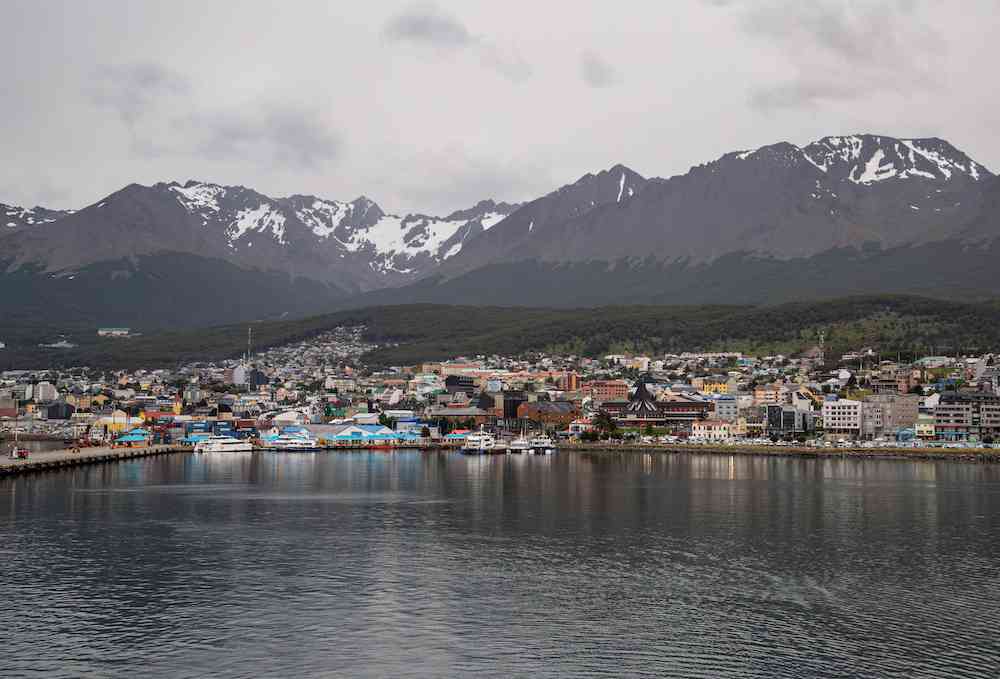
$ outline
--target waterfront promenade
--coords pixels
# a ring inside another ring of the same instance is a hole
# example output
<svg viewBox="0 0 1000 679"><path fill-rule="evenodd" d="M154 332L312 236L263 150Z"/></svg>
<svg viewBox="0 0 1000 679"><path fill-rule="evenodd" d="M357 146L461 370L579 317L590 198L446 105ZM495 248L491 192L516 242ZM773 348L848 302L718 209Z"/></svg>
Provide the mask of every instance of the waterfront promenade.
<svg viewBox="0 0 1000 679"><path fill-rule="evenodd" d="M141 448L119 448L103 447L81 448L78 453L68 449L40 452L33 452L28 459L10 459L5 456L0 459L0 476L10 475L90 464L181 452L191 450L180 446L159 445Z"/></svg>

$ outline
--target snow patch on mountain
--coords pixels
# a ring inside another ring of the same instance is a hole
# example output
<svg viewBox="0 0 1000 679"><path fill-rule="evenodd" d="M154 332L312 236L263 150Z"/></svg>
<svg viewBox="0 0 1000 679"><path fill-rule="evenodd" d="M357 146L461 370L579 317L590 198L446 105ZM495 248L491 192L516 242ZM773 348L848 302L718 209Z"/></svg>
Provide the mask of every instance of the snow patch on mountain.
<svg viewBox="0 0 1000 679"><path fill-rule="evenodd" d="M276 241L283 245L287 244L285 237L285 216L266 203L263 203L254 208L248 208L238 212L235 219L231 222L226 232L230 247L235 247L235 242L248 232L253 231L264 233L270 231Z"/></svg>
<svg viewBox="0 0 1000 679"><path fill-rule="evenodd" d="M330 237L344 218L351 210L350 204L338 201L316 199L307 207L296 210L295 214L301 222L311 229L316 236L322 239Z"/></svg>
<svg viewBox="0 0 1000 679"><path fill-rule="evenodd" d="M913 178L951 180L961 175L978 182L987 172L963 153L946 142L936 139L899 139L874 135L853 135L825 137L800 149L803 158L824 173L836 173L835 179L846 179L857 184L869 184L892 179L904 179Z"/></svg>
<svg viewBox="0 0 1000 679"><path fill-rule="evenodd" d="M491 211L471 219L464 218L456 219L441 218L422 215L409 215L402 217L395 215L383 215L373 226L356 229L344 243L345 247L352 252L367 250L378 256L381 265L376 264L376 270L406 272L399 264L424 255L434 261L442 261L459 253L467 237L473 233L487 230L505 218L508 213L500 211Z"/></svg>
<svg viewBox="0 0 1000 679"><path fill-rule="evenodd" d="M172 185L168 188L176 193L178 202L190 212L197 213L210 212L215 213L220 212L219 197L226 193L226 188L218 185L191 181L182 186L178 185Z"/></svg>
<svg viewBox="0 0 1000 679"><path fill-rule="evenodd" d="M12 229L25 226L32 226L50 223L74 213L76 210L53 210L37 206L33 208L27 208L0 203L0 217L7 228Z"/></svg>

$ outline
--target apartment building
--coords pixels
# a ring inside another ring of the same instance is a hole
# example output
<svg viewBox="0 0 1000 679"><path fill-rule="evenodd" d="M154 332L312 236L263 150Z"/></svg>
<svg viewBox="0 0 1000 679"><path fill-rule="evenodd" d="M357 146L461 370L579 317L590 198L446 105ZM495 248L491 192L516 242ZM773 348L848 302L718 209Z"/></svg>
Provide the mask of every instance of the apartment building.
<svg viewBox="0 0 1000 679"><path fill-rule="evenodd" d="M981 441L987 438L996 440L1000 435L1000 396L985 392L946 392L941 395L940 400L934 412L934 426L935 434L938 439L952 441Z"/></svg>

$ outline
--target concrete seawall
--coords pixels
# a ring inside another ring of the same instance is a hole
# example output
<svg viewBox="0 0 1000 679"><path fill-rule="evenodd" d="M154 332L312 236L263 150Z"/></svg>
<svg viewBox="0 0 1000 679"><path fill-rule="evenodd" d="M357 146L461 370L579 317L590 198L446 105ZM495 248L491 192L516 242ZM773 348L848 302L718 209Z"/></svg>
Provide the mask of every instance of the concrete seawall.
<svg viewBox="0 0 1000 679"><path fill-rule="evenodd" d="M716 455L747 455L781 457L822 458L895 459L1000 463L1000 449L893 448L821 448L805 446L777 446L743 445L720 446L688 444L622 444L612 445L605 443L559 443L559 449L568 451L606 453L623 452L696 453Z"/></svg>
<svg viewBox="0 0 1000 679"><path fill-rule="evenodd" d="M160 445L141 448L83 448L76 452L69 450L61 450L32 453L28 459L13 460L6 457L0 458L0 476L7 476L91 464L123 460L188 451L191 449L178 446Z"/></svg>

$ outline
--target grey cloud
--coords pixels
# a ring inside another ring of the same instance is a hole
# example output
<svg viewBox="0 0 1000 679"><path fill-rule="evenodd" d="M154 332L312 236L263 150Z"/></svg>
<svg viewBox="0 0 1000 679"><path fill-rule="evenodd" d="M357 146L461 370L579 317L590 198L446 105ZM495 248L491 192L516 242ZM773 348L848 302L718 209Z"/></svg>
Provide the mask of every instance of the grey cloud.
<svg viewBox="0 0 1000 679"><path fill-rule="evenodd" d="M121 66L107 66L98 70L97 84L92 92L95 103L114 111L128 127L130 134L129 150L134 156L151 159L173 156L197 156L225 160L237 159L258 160L289 168L312 170L337 156L341 146L340 138L327 127L317 112L282 103L264 102L254 107L203 109L188 80L158 64L146 63Z"/></svg>
<svg viewBox="0 0 1000 679"><path fill-rule="evenodd" d="M385 27L385 34L393 40L430 44L447 47L459 47L468 45L475 41L463 24L434 5L415 5L388 20Z"/></svg>
<svg viewBox="0 0 1000 679"><path fill-rule="evenodd" d="M326 126L317 113L299 108L266 106L256 115L226 111L194 114L175 121L174 128L195 137L190 151L195 154L217 159L266 159L280 165L296 169L312 170L337 157L342 145L340 138Z"/></svg>
<svg viewBox="0 0 1000 679"><path fill-rule="evenodd" d="M468 207L485 198L509 201L520 201L536 197L552 190L555 180L551 175L548 167L521 159L503 159L474 153L462 147L453 145L432 151L425 151L404 160L405 165L422 167L422 172L406 176L405 181L398 189L398 197L407 205L418 204L427 206L432 213L444 214L458 208Z"/></svg>
<svg viewBox="0 0 1000 679"><path fill-rule="evenodd" d="M160 65L152 62L126 65L105 66L98 69L90 95L96 104L114 111L129 127L134 127L140 120L154 109L162 98L186 93L190 88L188 81Z"/></svg>
<svg viewBox="0 0 1000 679"><path fill-rule="evenodd" d="M503 46L483 36L473 35L459 19L445 12L434 4L417 4L392 17L386 22L383 32L391 41L411 44L443 50L462 50L477 54L483 66L495 71L512 82L519 82L529 78L533 70L528 63L509 47Z"/></svg>
<svg viewBox="0 0 1000 679"><path fill-rule="evenodd" d="M796 73L788 81L758 85L751 91L750 104L761 109L808 107L827 101L848 101L876 91L900 93L910 89L929 89L937 85L920 58L943 44L933 30L921 22L917 14L919 3L914 0L896 0L888 2L872 0L816 0L812 2L793 0L705 0L711 4L738 12L740 25L749 36L766 41L784 55Z"/></svg>
<svg viewBox="0 0 1000 679"><path fill-rule="evenodd" d="M519 82L525 80L532 75L532 67L516 53L506 53L496 46L488 43L481 43L479 47L481 62L488 68L495 70L512 82Z"/></svg>
<svg viewBox="0 0 1000 679"><path fill-rule="evenodd" d="M861 88L830 82L822 82L797 79L792 81L771 86L757 88L752 91L750 97L750 104L759 109L772 109L796 107L814 103L824 100L848 100L857 99L865 93Z"/></svg>
<svg viewBox="0 0 1000 679"><path fill-rule="evenodd" d="M587 50L582 55L581 61L582 75L585 82L590 86L596 88L610 87L619 84L622 80L621 76L613 66L593 50Z"/></svg>

